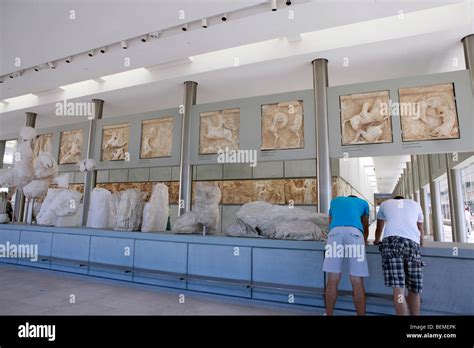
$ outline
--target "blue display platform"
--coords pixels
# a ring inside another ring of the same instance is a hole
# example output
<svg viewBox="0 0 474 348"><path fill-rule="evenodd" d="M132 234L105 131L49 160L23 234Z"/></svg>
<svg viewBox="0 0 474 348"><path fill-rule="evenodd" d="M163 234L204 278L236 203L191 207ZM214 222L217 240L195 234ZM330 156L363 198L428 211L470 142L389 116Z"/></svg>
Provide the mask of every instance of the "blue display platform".
<svg viewBox="0 0 474 348"><path fill-rule="evenodd" d="M323 307L325 276L322 267L325 246L324 242L276 240L189 234L127 232L82 228L58 228L33 225L7 224L0 226L0 244L37 244L39 257L37 261L9 258L0 258L0 262L36 267L145 284L254 299L281 302L299 305ZM424 291L422 295L423 314L474 314L474 249L424 247L422 253L426 266L424 270ZM370 276L365 282L367 294L367 311L371 313L392 314L391 289L384 286L379 252L376 246L367 246ZM340 284L340 295L336 309L353 309L350 283L346 271Z"/></svg>

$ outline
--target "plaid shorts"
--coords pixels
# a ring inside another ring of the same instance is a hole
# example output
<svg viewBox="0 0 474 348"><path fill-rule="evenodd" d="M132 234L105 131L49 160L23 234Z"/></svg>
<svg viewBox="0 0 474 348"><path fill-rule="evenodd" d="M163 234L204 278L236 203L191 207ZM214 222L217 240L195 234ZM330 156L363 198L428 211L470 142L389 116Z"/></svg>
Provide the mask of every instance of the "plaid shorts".
<svg viewBox="0 0 474 348"><path fill-rule="evenodd" d="M411 291L417 293L422 293L423 279L422 271L424 264L421 258L420 246L412 240L397 236L391 236L383 239L382 243L379 247L382 257L382 265L386 287L393 287L406 288Z"/></svg>

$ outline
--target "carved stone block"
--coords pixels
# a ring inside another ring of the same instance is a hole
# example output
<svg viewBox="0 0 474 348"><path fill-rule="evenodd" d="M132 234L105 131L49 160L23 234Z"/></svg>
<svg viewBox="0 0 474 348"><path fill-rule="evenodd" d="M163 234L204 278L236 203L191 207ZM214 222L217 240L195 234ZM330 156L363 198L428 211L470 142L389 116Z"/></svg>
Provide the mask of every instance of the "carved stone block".
<svg viewBox="0 0 474 348"><path fill-rule="evenodd" d="M34 141L34 150L33 148L34 157L37 157L40 153L45 152L49 152L50 154L52 147L52 139L53 135L54 134L51 133L47 134L42 134L38 136L37 137Z"/></svg>
<svg viewBox="0 0 474 348"><path fill-rule="evenodd" d="M262 141L261 150L289 149L300 148L304 148L304 129L303 100L297 101L283 102L272 104L262 105L261 115Z"/></svg>
<svg viewBox="0 0 474 348"><path fill-rule="evenodd" d="M83 129L77 129L75 130L65 131L61 132L60 144L59 155L59 164L75 164L82 159L82 153L83 139L84 135L83 133Z"/></svg>
<svg viewBox="0 0 474 348"><path fill-rule="evenodd" d="M230 150L239 150L239 127L240 109L236 108L209 112L204 112L200 114L200 133L199 154L215 154L220 150L226 150L227 147Z"/></svg>
<svg viewBox="0 0 474 348"><path fill-rule="evenodd" d="M355 94L340 97L341 117L341 123L342 145L348 145L367 144L392 142L392 123L390 109L390 97L388 91L374 92Z"/></svg>
<svg viewBox="0 0 474 348"><path fill-rule="evenodd" d="M456 108L456 104L454 92L454 85L451 83L427 86L406 88L399 89L400 109L400 114L402 133L402 138L403 142L448 139L455 139L460 137L459 125Z"/></svg>
<svg viewBox="0 0 474 348"><path fill-rule="evenodd" d="M103 127L102 142L102 157L101 157L103 161L112 161L125 160L127 156L128 152L129 140L130 124L124 123L125 124L108 125Z"/></svg>
<svg viewBox="0 0 474 348"><path fill-rule="evenodd" d="M145 201L143 196L139 190L135 189L128 189L122 192L113 193L110 197L109 203L110 207L109 224L110 227L116 230L129 231L135 231L140 230L141 223Z"/></svg>
<svg viewBox="0 0 474 348"><path fill-rule="evenodd" d="M164 184L158 183L153 186L153 192L148 203L146 203L143 214L142 229L140 229L144 232L157 231L164 231L166 230L169 214L169 198L168 187Z"/></svg>
<svg viewBox="0 0 474 348"><path fill-rule="evenodd" d="M141 148L140 153L140 158L148 158L167 157L171 156L172 152L173 129L174 123L174 117L164 117L159 119L144 120L142 123Z"/></svg>

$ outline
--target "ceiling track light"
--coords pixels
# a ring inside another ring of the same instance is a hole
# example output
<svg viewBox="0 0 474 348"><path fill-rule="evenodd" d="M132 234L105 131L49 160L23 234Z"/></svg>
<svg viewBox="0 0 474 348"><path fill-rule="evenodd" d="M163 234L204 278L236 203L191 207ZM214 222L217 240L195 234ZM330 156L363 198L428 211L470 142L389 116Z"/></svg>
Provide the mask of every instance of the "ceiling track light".
<svg viewBox="0 0 474 348"><path fill-rule="evenodd" d="M162 36L163 30L171 29L171 31L176 30L178 27L171 27L165 29L150 33L139 37L143 43L147 42L148 40L157 39ZM55 69L56 67L53 62L47 62L34 67L32 69L37 72L46 68ZM103 48L89 50L87 53L89 57L94 57L96 50L100 51L102 53L106 53L107 49L107 46L101 47ZM265 0L270 2L272 11L277 11L278 7L278 1L283 2L283 0ZM2 79L6 79L7 77L14 78L18 76L21 76L24 71L19 71L21 72L16 72L9 75L4 75ZM208 18L201 18L201 24L202 28L208 28ZM128 44L126 40L118 41L123 49L128 49ZM228 19L228 13L223 13L220 18L222 22L226 22ZM70 64L74 56L70 56L66 58L62 58L64 62ZM188 31L188 23L184 23L181 27L181 31ZM285 2L287 6L291 6L292 2L291 0L286 0ZM0 83L3 83L5 81L0 79ZM130 40L136 41L136 37ZM115 45L119 43L117 42L112 44ZM193 21L192 25L195 23Z"/></svg>
<svg viewBox="0 0 474 348"><path fill-rule="evenodd" d="M273 11L277 11L277 0L271 0L271 10Z"/></svg>
<svg viewBox="0 0 474 348"><path fill-rule="evenodd" d="M11 79L22 76L23 72L24 71L16 71L18 72L14 72L9 75L10 80Z"/></svg>
<svg viewBox="0 0 474 348"><path fill-rule="evenodd" d="M152 39L158 39L161 35L161 31L155 31L157 32L153 32L149 34L149 38Z"/></svg>

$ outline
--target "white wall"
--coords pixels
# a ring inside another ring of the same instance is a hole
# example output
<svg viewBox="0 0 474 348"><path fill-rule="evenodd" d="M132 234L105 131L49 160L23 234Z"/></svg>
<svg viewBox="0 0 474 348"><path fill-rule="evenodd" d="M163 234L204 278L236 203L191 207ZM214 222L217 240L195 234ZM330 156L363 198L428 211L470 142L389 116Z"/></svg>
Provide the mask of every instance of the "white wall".
<svg viewBox="0 0 474 348"><path fill-rule="evenodd" d="M374 192L373 192L363 166L363 160L359 158L350 158L346 159L340 159L339 162L340 170L340 176L355 188L359 192L364 196L363 198L373 203L374 201Z"/></svg>

